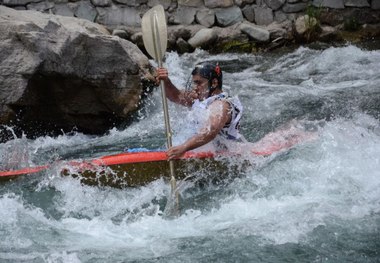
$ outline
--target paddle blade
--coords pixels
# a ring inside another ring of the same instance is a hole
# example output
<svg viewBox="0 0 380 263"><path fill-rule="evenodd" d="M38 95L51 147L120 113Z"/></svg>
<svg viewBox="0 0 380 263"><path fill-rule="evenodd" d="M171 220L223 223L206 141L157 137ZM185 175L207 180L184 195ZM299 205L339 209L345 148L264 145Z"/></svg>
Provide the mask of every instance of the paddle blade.
<svg viewBox="0 0 380 263"><path fill-rule="evenodd" d="M153 57L155 61L160 62L164 56L167 46L167 28L164 7L161 5L157 5L146 12L142 18L142 26L143 40L145 48L149 54Z"/></svg>

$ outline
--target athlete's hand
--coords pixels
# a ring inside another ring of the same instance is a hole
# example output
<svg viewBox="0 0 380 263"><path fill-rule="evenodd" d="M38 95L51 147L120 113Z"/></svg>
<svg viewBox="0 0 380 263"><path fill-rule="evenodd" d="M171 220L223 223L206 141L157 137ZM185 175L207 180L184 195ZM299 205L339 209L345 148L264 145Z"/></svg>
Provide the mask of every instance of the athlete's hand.
<svg viewBox="0 0 380 263"><path fill-rule="evenodd" d="M178 145L180 146L171 147L167 152L168 159L170 160L181 157L186 151L186 147L183 145Z"/></svg>
<svg viewBox="0 0 380 263"><path fill-rule="evenodd" d="M159 84L160 80L167 81L169 78L168 70L165 68L157 68L156 71L156 83Z"/></svg>

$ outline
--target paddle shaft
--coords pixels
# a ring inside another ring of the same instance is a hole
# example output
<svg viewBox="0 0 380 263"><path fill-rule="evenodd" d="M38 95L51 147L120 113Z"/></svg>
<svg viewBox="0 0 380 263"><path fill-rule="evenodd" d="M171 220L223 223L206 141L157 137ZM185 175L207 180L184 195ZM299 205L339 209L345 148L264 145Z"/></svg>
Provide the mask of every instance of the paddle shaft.
<svg viewBox="0 0 380 263"><path fill-rule="evenodd" d="M152 32L152 36L155 41L154 46L155 57L157 58L158 67L162 67L163 66L162 59L163 55L162 52L161 41L158 26L158 18L156 13L155 11L151 20L150 19L151 25L152 29L153 28ZM170 148L172 147L172 137L170 125L170 121L167 102L165 89L165 85L163 79L162 81L161 79L160 84L162 99L163 108L165 124L166 131L167 147ZM170 172L173 182L174 174L174 163L170 159L169 164L170 168ZM174 184L174 182L171 183Z"/></svg>

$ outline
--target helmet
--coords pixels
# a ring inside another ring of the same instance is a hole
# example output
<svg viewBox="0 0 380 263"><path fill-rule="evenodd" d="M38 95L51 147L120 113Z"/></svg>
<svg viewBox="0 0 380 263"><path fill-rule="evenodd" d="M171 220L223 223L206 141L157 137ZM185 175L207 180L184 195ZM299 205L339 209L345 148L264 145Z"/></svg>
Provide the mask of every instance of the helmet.
<svg viewBox="0 0 380 263"><path fill-rule="evenodd" d="M209 88L211 89L212 80L216 78L218 81L218 88L222 89L222 72L220 67L218 63L215 64L211 62L202 62L196 65L192 72L192 76L198 74L203 77L209 80Z"/></svg>

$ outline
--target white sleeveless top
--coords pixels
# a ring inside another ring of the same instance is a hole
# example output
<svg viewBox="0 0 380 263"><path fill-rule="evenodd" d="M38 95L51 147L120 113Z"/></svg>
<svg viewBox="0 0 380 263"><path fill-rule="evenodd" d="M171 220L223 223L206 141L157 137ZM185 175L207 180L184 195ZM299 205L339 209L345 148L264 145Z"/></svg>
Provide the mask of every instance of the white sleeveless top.
<svg viewBox="0 0 380 263"><path fill-rule="evenodd" d="M224 92L223 93L216 95L210 97L202 101L195 100L192 106L192 110L203 109L203 110L207 109L209 105L213 102L217 100L224 100L228 102L231 106L232 115L230 123L224 126L218 135L219 135L229 140L237 140L241 138L241 134L239 132L239 124L242 114L243 108L240 101L237 96L233 97L228 97L228 93Z"/></svg>

